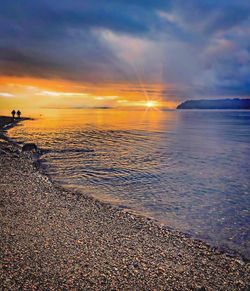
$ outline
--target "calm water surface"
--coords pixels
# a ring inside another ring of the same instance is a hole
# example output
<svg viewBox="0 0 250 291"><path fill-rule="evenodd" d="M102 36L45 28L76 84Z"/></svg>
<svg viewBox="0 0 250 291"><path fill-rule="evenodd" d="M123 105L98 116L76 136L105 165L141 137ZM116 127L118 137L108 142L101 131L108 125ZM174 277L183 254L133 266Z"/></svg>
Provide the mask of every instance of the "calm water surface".
<svg viewBox="0 0 250 291"><path fill-rule="evenodd" d="M250 258L250 141L250 112L244 111L164 111L153 110L147 111L90 110L47 110L34 120L25 122L20 126L11 129L10 136L18 140L34 142L47 151L42 157L43 163L54 180L69 188L77 190L154 218L167 225L201 238L215 246L226 247L239 251Z"/></svg>

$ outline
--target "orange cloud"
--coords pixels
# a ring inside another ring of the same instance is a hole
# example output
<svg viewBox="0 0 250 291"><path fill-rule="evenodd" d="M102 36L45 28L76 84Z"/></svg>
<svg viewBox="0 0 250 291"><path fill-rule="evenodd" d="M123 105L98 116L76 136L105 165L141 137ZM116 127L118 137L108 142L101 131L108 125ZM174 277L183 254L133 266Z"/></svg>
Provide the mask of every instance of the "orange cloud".
<svg viewBox="0 0 250 291"><path fill-rule="evenodd" d="M31 108L52 107L100 107L104 106L113 107L159 107L176 108L175 95L171 101L171 94L168 101L164 100L163 92L167 90L171 91L173 86L158 84L136 84L130 83L100 84L80 83L61 80L51 80L31 78L8 77L2 76L0 80L0 104L1 108L9 109L13 107Z"/></svg>

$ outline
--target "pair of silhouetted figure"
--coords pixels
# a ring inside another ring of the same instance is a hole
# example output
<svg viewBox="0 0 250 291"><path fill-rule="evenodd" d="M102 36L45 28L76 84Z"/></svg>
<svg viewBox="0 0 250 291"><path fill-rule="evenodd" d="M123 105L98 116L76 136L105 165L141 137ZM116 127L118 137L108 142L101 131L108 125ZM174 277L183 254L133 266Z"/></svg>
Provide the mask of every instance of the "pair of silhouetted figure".
<svg viewBox="0 0 250 291"><path fill-rule="evenodd" d="M20 118L21 116L21 111L19 110L16 112L14 109L11 113L14 120L16 114L17 114L17 118Z"/></svg>

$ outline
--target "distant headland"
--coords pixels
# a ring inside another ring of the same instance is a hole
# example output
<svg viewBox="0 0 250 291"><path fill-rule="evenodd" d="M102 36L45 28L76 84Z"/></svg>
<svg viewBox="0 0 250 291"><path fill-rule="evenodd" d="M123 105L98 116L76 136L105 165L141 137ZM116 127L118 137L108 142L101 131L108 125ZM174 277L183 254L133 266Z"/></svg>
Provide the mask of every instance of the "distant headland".
<svg viewBox="0 0 250 291"><path fill-rule="evenodd" d="M177 106L177 109L228 109L245 109L250 110L250 99L243 99L236 98L232 99L223 99L205 100L207 99L199 100L188 100L182 103Z"/></svg>

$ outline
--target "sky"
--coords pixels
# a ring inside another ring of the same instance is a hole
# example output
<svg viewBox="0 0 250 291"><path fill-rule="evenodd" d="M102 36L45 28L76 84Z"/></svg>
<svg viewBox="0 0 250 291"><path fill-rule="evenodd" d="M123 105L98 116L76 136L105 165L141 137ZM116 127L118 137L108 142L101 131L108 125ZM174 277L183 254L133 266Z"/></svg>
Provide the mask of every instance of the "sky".
<svg viewBox="0 0 250 291"><path fill-rule="evenodd" d="M158 106L173 108L180 102L189 99L234 98L246 98L250 96L250 2L246 0L181 0L105 0L62 0L58 1L44 0L0 0L0 106L5 109L15 106L59 108L106 107L125 107Z"/></svg>

